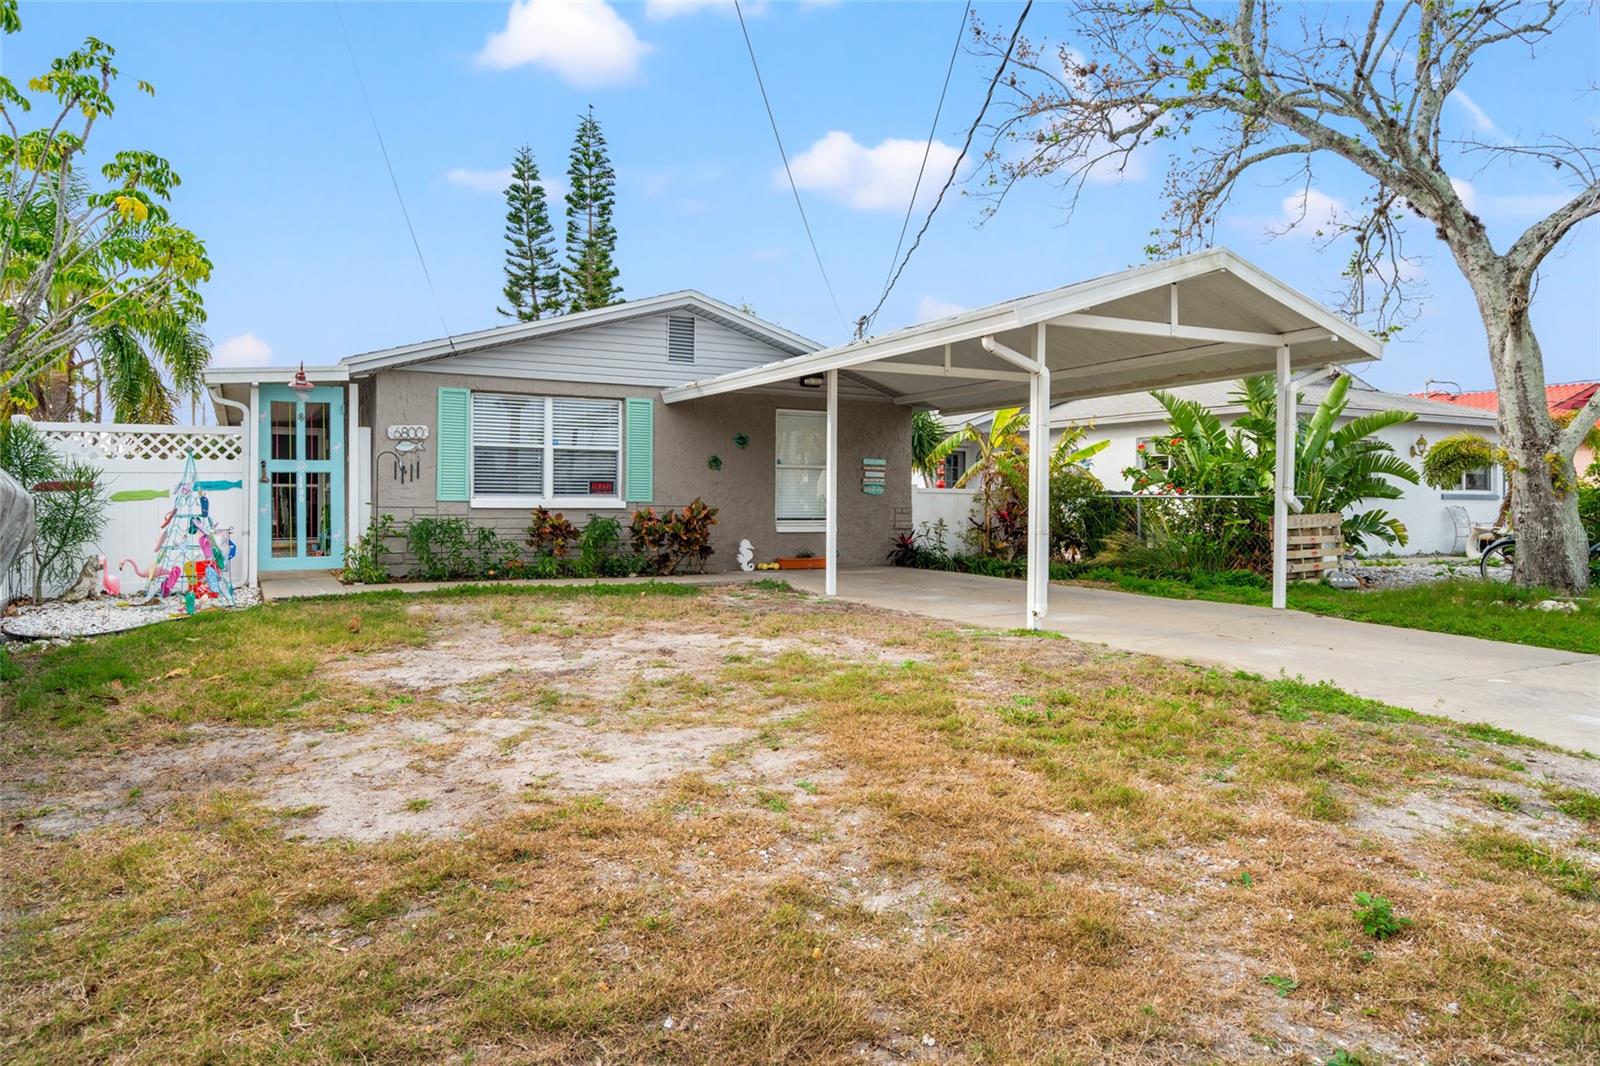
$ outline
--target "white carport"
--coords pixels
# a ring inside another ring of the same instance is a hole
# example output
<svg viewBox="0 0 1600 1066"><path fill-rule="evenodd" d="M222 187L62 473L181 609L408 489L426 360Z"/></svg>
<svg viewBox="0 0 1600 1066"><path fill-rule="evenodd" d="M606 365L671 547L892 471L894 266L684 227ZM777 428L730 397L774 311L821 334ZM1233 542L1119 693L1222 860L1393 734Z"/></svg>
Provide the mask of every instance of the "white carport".
<svg viewBox="0 0 1600 1066"><path fill-rule="evenodd" d="M664 390L664 403L675 404L724 393L783 386L805 377L824 377L827 400L825 591L837 593L838 388L840 375L890 397L895 404L965 411L1020 405L1030 408L1029 494L1026 627L1035 629L1048 609L1048 417L1039 415L1059 401L1275 373L1279 392L1273 547L1273 606L1286 605L1287 511L1299 509L1293 497L1295 416L1290 375L1302 368L1373 361L1381 357L1382 343L1226 249L1215 249L1062 287L844 345Z"/></svg>

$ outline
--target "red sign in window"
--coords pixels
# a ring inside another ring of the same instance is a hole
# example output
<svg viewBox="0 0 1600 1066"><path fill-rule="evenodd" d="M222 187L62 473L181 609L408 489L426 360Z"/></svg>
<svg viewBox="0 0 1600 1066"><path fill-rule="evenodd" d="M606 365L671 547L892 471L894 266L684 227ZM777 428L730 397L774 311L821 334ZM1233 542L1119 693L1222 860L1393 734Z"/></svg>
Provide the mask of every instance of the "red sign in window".
<svg viewBox="0 0 1600 1066"><path fill-rule="evenodd" d="M589 494L597 496L606 496L615 495L616 489L615 487L616 483L612 480L591 480L589 483Z"/></svg>

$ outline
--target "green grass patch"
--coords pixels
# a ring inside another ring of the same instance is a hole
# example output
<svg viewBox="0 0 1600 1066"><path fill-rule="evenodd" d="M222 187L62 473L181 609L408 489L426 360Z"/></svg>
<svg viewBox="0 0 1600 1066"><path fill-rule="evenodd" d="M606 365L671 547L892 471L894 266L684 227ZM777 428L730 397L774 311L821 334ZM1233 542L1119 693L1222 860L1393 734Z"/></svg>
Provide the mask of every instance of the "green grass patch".
<svg viewBox="0 0 1600 1066"><path fill-rule="evenodd" d="M1543 791L1546 797L1559 810L1573 818L1593 824L1600 824L1600 795L1582 788L1553 784L1544 785Z"/></svg>
<svg viewBox="0 0 1600 1066"><path fill-rule="evenodd" d="M1580 600L1580 611L1570 614L1534 610L1531 605L1554 595L1547 590L1529 589L1465 578L1400 589L1338 590L1318 583L1296 583L1288 589L1288 606L1293 609L1351 620L1600 655L1600 594L1592 593ZM1104 566L1078 571L1073 579L1146 595L1270 607L1270 589L1226 574L1199 574L1190 580L1141 577Z"/></svg>
<svg viewBox="0 0 1600 1066"><path fill-rule="evenodd" d="M1488 861L1506 870L1531 873L1565 894L1587 900L1600 900L1600 875L1592 868L1575 860L1558 855L1534 841L1509 833L1491 830L1475 830L1462 839L1462 848L1471 856Z"/></svg>

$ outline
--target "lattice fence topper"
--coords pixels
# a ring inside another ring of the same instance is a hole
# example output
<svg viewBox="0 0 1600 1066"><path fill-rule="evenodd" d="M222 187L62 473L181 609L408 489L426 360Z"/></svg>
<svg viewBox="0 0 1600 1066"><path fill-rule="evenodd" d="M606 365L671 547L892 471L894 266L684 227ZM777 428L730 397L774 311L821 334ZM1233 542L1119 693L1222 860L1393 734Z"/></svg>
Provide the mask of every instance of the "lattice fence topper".
<svg viewBox="0 0 1600 1066"><path fill-rule="evenodd" d="M191 452L197 462L226 462L240 460L243 450L242 433L235 431L208 429L185 431L166 426L138 426L126 425L107 428L79 428L58 423L37 425L38 430L48 439L71 449L109 459L126 460L185 460Z"/></svg>

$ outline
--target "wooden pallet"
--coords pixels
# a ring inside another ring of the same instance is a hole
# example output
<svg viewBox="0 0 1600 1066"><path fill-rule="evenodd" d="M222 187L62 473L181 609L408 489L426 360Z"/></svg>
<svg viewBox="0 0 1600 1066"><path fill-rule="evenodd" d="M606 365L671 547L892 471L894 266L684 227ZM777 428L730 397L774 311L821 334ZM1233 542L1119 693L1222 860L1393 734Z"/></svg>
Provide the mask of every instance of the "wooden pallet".
<svg viewBox="0 0 1600 1066"><path fill-rule="evenodd" d="M1342 515L1338 513L1288 515L1287 519L1288 535L1288 580L1293 581L1318 581L1326 572L1338 569L1344 549L1342 534Z"/></svg>

